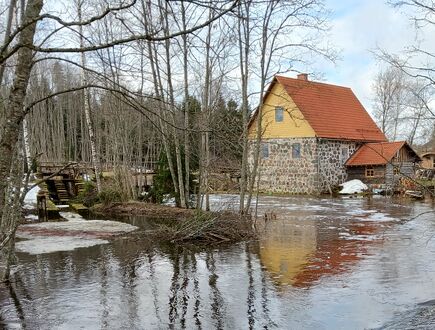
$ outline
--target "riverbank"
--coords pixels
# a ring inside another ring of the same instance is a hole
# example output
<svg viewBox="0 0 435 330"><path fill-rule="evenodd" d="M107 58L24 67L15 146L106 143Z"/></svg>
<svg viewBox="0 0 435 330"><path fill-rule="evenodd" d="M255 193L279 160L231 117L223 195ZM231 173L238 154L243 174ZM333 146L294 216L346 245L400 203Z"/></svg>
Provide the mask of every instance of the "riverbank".
<svg viewBox="0 0 435 330"><path fill-rule="evenodd" d="M111 216L122 216L137 215L146 216L152 218L165 218L175 220L182 220L191 217L194 213L195 210L191 209L183 209L164 205L134 201L127 202L120 202L105 204L97 204L90 208L91 212L97 215L101 215L106 217Z"/></svg>

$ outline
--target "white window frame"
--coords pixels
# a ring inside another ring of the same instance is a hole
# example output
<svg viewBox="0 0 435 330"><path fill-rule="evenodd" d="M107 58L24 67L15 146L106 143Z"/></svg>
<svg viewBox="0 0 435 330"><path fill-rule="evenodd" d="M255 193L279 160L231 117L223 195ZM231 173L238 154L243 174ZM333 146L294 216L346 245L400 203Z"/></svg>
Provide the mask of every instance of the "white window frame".
<svg viewBox="0 0 435 330"><path fill-rule="evenodd" d="M280 106L276 106L275 109L275 122L283 122L284 120L284 108Z"/></svg>

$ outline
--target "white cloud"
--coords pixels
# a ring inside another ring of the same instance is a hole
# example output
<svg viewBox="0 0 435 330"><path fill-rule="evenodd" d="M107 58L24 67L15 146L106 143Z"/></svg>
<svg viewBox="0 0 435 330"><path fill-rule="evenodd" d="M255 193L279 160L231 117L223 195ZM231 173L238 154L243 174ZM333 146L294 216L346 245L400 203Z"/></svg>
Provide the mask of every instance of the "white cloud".
<svg viewBox="0 0 435 330"><path fill-rule="evenodd" d="M372 87L375 76L379 70L380 66L372 52L378 47L396 54L415 41L415 30L409 19L402 13L380 0L341 1L337 0L327 0L326 4L334 11L332 23L331 35L332 41L340 50L340 59L335 66L323 62L318 70L325 72L325 77L327 81L352 88L365 107L370 111L372 104Z"/></svg>

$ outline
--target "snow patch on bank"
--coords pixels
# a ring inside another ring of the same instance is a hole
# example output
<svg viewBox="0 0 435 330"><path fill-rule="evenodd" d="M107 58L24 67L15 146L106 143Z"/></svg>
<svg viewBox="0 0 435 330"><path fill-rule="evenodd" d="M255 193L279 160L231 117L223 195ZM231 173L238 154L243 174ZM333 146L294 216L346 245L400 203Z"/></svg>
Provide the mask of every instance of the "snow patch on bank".
<svg viewBox="0 0 435 330"><path fill-rule="evenodd" d="M363 183L362 181L356 179L345 182L339 186L342 186L342 190L338 193L343 194L350 194L361 193L364 191L368 190L368 186Z"/></svg>
<svg viewBox="0 0 435 330"><path fill-rule="evenodd" d="M35 187L28 191L25 197L24 202L24 206L22 206L26 209L36 209L37 207L37 195L40 189L39 186L35 186Z"/></svg>
<svg viewBox="0 0 435 330"><path fill-rule="evenodd" d="M38 216L33 214L29 214L25 216L25 218L27 221L31 221L34 222L39 220Z"/></svg>

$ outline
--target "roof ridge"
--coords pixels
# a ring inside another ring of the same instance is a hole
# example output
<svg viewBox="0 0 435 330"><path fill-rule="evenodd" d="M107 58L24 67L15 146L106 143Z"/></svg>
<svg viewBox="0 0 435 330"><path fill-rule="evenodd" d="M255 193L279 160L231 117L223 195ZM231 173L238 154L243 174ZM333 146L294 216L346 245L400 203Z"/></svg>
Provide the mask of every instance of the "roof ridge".
<svg viewBox="0 0 435 330"><path fill-rule="evenodd" d="M307 83L317 84L329 86L335 87L352 90L350 87L340 85L324 82L309 80L303 80L296 78L288 77L280 75L276 75L275 78L279 79L280 78L289 79L295 81Z"/></svg>
<svg viewBox="0 0 435 330"><path fill-rule="evenodd" d="M390 141L374 142L369 142L365 144L391 144L395 143L399 144L400 142L400 144L407 143L407 141L405 140L401 141Z"/></svg>

